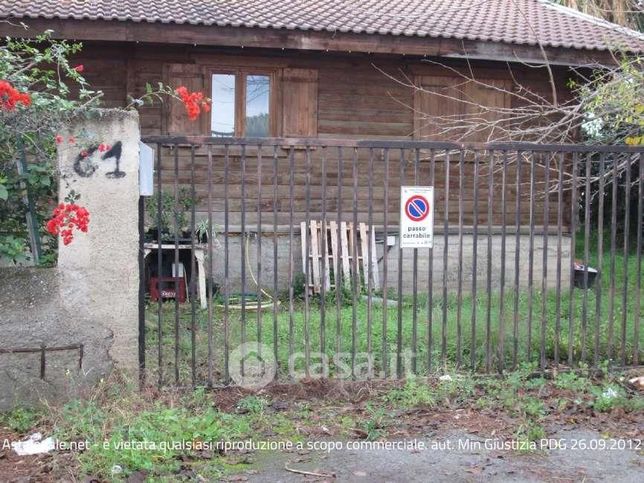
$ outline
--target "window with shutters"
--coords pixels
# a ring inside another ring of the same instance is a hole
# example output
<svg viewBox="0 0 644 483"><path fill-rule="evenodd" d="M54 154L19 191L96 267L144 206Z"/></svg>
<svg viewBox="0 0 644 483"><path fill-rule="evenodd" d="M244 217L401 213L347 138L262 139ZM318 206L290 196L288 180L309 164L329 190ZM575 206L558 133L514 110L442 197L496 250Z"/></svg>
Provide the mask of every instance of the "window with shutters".
<svg viewBox="0 0 644 483"><path fill-rule="evenodd" d="M273 83L271 73L241 72L213 72L210 79L212 104L210 134L215 137L219 136L224 137L234 136L239 137L267 137L276 135L272 98Z"/></svg>
<svg viewBox="0 0 644 483"><path fill-rule="evenodd" d="M241 68L237 66L208 66L192 64L166 64L164 78L167 84L173 86L185 85L190 91L201 91L212 98L211 116L201 116L197 122L188 120L182 103L173 99L165 107L164 132L168 134L193 136L206 135L217 137L272 137L276 136L293 137L313 137L318 135L318 71L314 69L290 68Z"/></svg>

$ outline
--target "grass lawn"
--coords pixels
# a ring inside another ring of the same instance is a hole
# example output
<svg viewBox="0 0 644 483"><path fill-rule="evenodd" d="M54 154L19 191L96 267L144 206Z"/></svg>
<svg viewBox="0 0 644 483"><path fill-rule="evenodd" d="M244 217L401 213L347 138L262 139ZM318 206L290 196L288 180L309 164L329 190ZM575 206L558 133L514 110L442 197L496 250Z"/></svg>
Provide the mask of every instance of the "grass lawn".
<svg viewBox="0 0 644 483"><path fill-rule="evenodd" d="M287 375L290 354L295 353L293 366L300 371L304 368L307 333L311 364L320 363L322 353L328 357L331 376L335 370L334 354L344 353L340 361L350 367L352 347L358 354L355 361L355 375L364 375L367 367L370 340L373 373L378 376L395 374L398 336L403 353L413 351L416 355L416 372L425 375L441 367L459 365L476 370L485 369L488 363L494 371L502 354L505 369L520 363L539 361L542 337L545 357L549 364L554 360L556 349L561 363L567 363L570 350L575 364L611 361L618 365L632 363L636 339L636 309L638 264L636 256L629 255L626 272L622 253L615 255L615 295L611 298L610 275L611 259L606 250L602 262L604 276L597 290L574 290L571 313L569 287L563 287L559 306L560 324L557 330L557 296L554 290L548 291L544 302L536 280L531 305L528 290L519 291L516 333L514 323L515 294L510 286L505 295L503 324L498 293L479 293L476 300L464 293L458 326L457 294L450 294L444 302L440 296L433 296L431 332L426 294L419 295L415 309L410 296L402 298L400 324L398 318L398 302L383 308L382 299L374 299L370 316L367 302L360 294L354 307L351 296L344 295L338 312L334 294L329 294L323 304L319 297L310 298L308 314L303 300L294 300L294 310L290 313L288 299L280 301L275 316L272 306L257 312L255 302L249 303L243 318L240 309L229 309L227 320L229 339L228 345L231 350L241 344L243 330L247 341L259 341L272 348L276 342L280 375ZM190 366L192 346L192 319L189 303L179 306L178 362L180 384L190 384ZM171 300L162 305L162 365L165 381L175 378L175 305ZM198 383L207 381L208 355L208 311L197 308L195 316L195 353ZM222 307L214 306L211 327L212 341L213 379L221 378L224 366L224 329L225 313ZM158 304L152 303L146 309L147 366L154 381L158 368ZM626 273L628 277L625 320L622 294ZM597 250L592 250L589 266L598 267ZM324 347L321 342L321 318L324 310ZM577 248L577 258L583 258L583 239ZM476 314L475 335L472 339L472 311ZM640 330L638 347L640 354L644 346ZM443 303L447 304L447 319L443 320ZM598 293L601 301L600 312L596 311ZM489 333L489 360L485 356ZM410 356L403 362L411 369ZM487 323L488 303L490 314L489 329ZM613 299L612 320L609 304ZM431 352L428 344L431 335Z"/></svg>

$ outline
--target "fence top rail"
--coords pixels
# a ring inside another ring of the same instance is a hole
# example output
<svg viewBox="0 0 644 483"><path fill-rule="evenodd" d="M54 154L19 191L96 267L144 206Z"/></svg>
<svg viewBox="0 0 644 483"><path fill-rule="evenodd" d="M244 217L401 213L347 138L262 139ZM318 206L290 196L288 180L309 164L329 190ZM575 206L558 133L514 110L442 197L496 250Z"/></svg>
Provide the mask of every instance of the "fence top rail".
<svg viewBox="0 0 644 483"><path fill-rule="evenodd" d="M460 151L464 150L477 151L524 151L549 152L608 153L613 152L644 153L644 146L616 145L549 144L542 144L519 142L461 143L434 141L366 139L362 140L344 139L311 138L231 138L221 137L156 135L156 136L143 136L142 141L148 144L161 144L195 146L211 145L216 146L276 146L283 149L316 147L335 148L333 147L352 148L400 149L427 149Z"/></svg>

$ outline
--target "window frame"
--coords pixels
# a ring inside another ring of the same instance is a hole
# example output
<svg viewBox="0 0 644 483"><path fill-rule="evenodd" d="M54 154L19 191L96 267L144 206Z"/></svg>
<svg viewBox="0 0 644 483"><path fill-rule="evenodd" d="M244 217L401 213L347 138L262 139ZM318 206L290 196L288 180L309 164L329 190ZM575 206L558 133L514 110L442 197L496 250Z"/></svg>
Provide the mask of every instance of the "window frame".
<svg viewBox="0 0 644 483"><path fill-rule="evenodd" d="M278 71L274 69L243 67L244 68L236 67L218 66L208 68L206 81L207 90L209 97L212 96L212 76L216 74L235 75L235 107L234 136L240 138L245 137L246 107L246 80L249 75L269 76L269 92L268 101L269 127L268 137L278 137L278 113L277 90ZM210 120L208 124L208 131L210 136L212 133L212 121ZM216 101L213 100L214 104L213 108L216 109Z"/></svg>

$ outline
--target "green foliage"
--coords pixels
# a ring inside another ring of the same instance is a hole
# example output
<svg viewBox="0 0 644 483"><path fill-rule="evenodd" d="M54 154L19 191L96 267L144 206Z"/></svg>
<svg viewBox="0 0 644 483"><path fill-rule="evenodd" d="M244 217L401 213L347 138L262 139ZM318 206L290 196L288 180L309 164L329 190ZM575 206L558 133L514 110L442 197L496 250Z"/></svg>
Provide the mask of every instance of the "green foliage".
<svg viewBox="0 0 644 483"><path fill-rule="evenodd" d="M554 381L554 385L559 389L570 390L578 392L582 392L586 390L589 386L590 382L586 377L580 376L573 372L561 372L555 377Z"/></svg>
<svg viewBox="0 0 644 483"><path fill-rule="evenodd" d="M366 411L369 417L362 423L362 427L366 434L366 440L373 441L380 439L385 436L385 429L388 423L387 414L383 408L374 408L372 404L367 404Z"/></svg>
<svg viewBox="0 0 644 483"><path fill-rule="evenodd" d="M644 58L638 57L625 57L621 62L620 67L611 71L597 70L589 82L571 84L579 97L585 116L586 121L582 126L585 134L594 143L613 144L617 143L636 144L644 144Z"/></svg>
<svg viewBox="0 0 644 483"><path fill-rule="evenodd" d="M205 403L205 392L194 391L194 398L189 401L190 406L169 407L160 403L148 408L140 409L135 407L142 402L136 398L111 407L91 401L74 401L64 406L54 434L60 441L89 441L89 449L77 455L84 475L97 475L105 479L112 478L115 466L123 470L117 477L124 477L141 470L149 472L151 476L175 472L180 468L182 455L198 449L197 445L202 442L212 443L243 437L251 432L248 420L241 416L222 413ZM173 446L172 442L192 444L193 448ZM155 444L144 449L140 445L146 442Z"/></svg>
<svg viewBox="0 0 644 483"><path fill-rule="evenodd" d="M4 413L0 413L0 426L4 426L18 433L23 434L33 429L39 422L42 416L41 412L37 410L28 408L18 407L10 411Z"/></svg>
<svg viewBox="0 0 644 483"><path fill-rule="evenodd" d="M46 234L42 222L49 214L56 191L54 159L55 155L54 137L71 117L81 110L97 106L102 93L90 90L87 83L70 59L81 50L81 44L52 40L50 30L31 40L20 40L8 38L0 47L0 79L8 82L19 91L29 93L31 100L31 106L19 106L13 110L0 110L0 255L16 262L28 258L26 218L27 207L23 200L28 191L34 205L36 221L46 248L53 249L55 242ZM16 162L21 158L25 164L24 174L19 174Z"/></svg>
<svg viewBox="0 0 644 483"><path fill-rule="evenodd" d="M237 407L240 412L245 413L255 414L259 414L264 412L268 404L267 399L257 396L251 395L243 398L238 402Z"/></svg>
<svg viewBox="0 0 644 483"><path fill-rule="evenodd" d="M181 187L178 191L176 201L174 192L169 190L162 191L160 197L161 204L160 209L161 217L160 230L162 234L162 239L174 239L174 235L179 232L188 228L189 221L188 214L195 202L188 187ZM154 196L145 198L145 204L147 224L148 228L158 228L159 202L159 196Z"/></svg>
<svg viewBox="0 0 644 483"><path fill-rule="evenodd" d="M592 406L596 411L603 412L611 411L616 408L621 408L627 411L640 412L644 409L644 398L638 395L634 397L629 397L624 389L620 386L614 383L609 383L599 386L594 386L590 387L590 392L593 397Z"/></svg>
<svg viewBox="0 0 644 483"><path fill-rule="evenodd" d="M434 408L437 404L437 395L433 392L431 387L426 383L419 382L418 378L413 376L407 378L403 386L392 390L385 394L384 398L386 402L405 408L425 407Z"/></svg>

